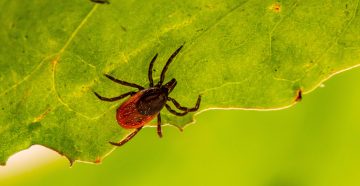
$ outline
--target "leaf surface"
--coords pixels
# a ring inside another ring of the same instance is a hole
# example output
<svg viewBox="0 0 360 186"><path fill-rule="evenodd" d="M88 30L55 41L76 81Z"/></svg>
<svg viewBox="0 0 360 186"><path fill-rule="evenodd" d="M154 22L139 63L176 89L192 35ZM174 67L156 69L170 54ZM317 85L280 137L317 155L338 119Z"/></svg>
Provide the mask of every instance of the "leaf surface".
<svg viewBox="0 0 360 186"><path fill-rule="evenodd" d="M217 108L260 109L275 109L287 107L299 100L301 93L310 92L334 74L359 65L360 53L360 31L359 0L342 1L338 0L301 1L241 0L193 0L171 1L163 0L123 1L112 1L108 4L98 4L84 0L65 1L55 0L8 1L0 0L0 45L0 134L2 142L0 146L0 163L5 164L9 156L34 144L40 144L55 150L64 155L72 162L76 160L99 162L114 148L107 141L118 141L131 132L118 126L115 117L116 108L123 102L101 102L91 92L95 91L106 97L114 97L134 89L115 84L102 75L106 73L123 80L148 87L147 71L150 61L155 54L160 53L154 67L153 77L157 82L163 66L172 53L180 46L184 44L184 48L170 66L166 76L166 81L176 77L178 83L171 96L185 106L191 107L195 104L198 94L202 95L200 111ZM193 121L194 112L183 117L172 116L165 108L162 112L163 122L182 128Z"/></svg>

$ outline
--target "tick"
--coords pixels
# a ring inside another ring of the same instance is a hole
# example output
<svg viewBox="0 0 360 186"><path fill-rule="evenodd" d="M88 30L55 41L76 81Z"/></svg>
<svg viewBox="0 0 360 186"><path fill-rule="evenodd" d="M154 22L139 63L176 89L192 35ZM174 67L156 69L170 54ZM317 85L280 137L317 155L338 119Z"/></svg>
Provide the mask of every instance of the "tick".
<svg viewBox="0 0 360 186"><path fill-rule="evenodd" d="M128 96L132 96L120 105L116 113L116 118L119 125L126 129L133 129L135 130L119 142L110 142L111 145L120 146L124 144L134 137L143 127L146 124L156 117L157 117L157 133L159 137L162 137L161 122L161 116L160 112L164 107L171 113L178 116L183 116L190 112L194 112L198 110L201 102L201 97L199 94L196 104L193 108L183 107L173 98L169 97L169 95L173 90L177 84L176 78L172 78L169 82L163 84L165 78L165 74L170 64L183 47L184 46L180 46L169 58L162 70L159 81L155 86L154 84L152 74L153 65L157 58L158 54L153 57L150 63L148 71L149 87L147 88L134 83L130 83L122 80L117 79L107 74L104 74L107 78L121 85L137 88L138 92L131 91L118 96L110 98L104 97L95 92L94 93L100 100L109 102L118 101ZM168 102L172 102L174 106L182 112L178 112L171 108Z"/></svg>

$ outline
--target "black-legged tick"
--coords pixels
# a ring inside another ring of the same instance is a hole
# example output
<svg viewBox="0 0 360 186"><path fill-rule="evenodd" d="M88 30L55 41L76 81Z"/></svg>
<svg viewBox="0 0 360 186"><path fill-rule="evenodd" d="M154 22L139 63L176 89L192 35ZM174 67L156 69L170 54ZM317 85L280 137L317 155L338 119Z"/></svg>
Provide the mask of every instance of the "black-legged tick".
<svg viewBox="0 0 360 186"><path fill-rule="evenodd" d="M170 64L183 47L181 45L170 57L162 70L159 82L155 86L153 82L152 73L153 65L158 55L157 53L152 59L148 70L149 88L145 88L139 85L119 80L107 74L104 75L111 80L122 85L137 88L138 92L131 91L116 97L108 98L101 96L95 92L93 93L101 100L111 102L119 100L128 96L132 96L128 100L121 104L117 110L116 117L118 124L125 129L136 129L120 142L110 142L112 145L119 146L123 145L136 135L142 128L147 123L157 116L157 132L160 138L162 137L161 122L161 117L160 112L164 106L171 113L178 116L183 116L190 112L194 112L198 110L201 102L201 97L199 94L195 107L191 108L183 107L173 98L169 97L169 95L175 87L177 83L176 79L172 79L164 85L163 84L165 78L165 74ZM175 106L175 107L184 112L178 112L172 109L167 103L167 101L171 101Z"/></svg>

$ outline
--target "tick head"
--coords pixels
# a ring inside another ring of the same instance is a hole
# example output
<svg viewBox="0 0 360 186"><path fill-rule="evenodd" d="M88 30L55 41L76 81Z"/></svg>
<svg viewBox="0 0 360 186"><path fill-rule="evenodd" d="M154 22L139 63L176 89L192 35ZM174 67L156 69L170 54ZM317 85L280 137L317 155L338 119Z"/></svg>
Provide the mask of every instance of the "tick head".
<svg viewBox="0 0 360 186"><path fill-rule="evenodd" d="M173 90L177 83L176 79L174 78L169 81L169 82L162 86L162 88L164 88L168 94Z"/></svg>

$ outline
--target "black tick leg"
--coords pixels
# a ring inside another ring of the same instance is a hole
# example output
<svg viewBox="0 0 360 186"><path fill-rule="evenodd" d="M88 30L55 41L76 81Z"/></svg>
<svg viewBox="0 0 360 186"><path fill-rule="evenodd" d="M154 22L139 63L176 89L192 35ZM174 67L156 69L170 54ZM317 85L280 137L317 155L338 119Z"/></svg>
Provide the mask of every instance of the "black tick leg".
<svg viewBox="0 0 360 186"><path fill-rule="evenodd" d="M151 61L150 64L148 71L148 75L149 83L150 87L153 87L153 80L152 73L153 65L158 55L159 54L156 54Z"/></svg>
<svg viewBox="0 0 360 186"><path fill-rule="evenodd" d="M168 97L168 101L172 101L173 103L176 107L177 108L180 110L188 112L194 112L198 110L200 105L201 100L201 96L199 95L195 106L192 108L184 107L179 104L174 98Z"/></svg>
<svg viewBox="0 0 360 186"><path fill-rule="evenodd" d="M183 45L181 45L170 57L166 63L163 69L162 70L159 82L158 83L159 86L161 86L165 78L165 74L168 68L168 67L173 60L180 51L182 49Z"/></svg>
<svg viewBox="0 0 360 186"><path fill-rule="evenodd" d="M116 97L108 98L101 96L97 93L95 91L94 93L100 100L105 101L111 102L119 100L124 98L130 95L132 95L136 93L136 92L131 91Z"/></svg>
<svg viewBox="0 0 360 186"><path fill-rule="evenodd" d="M160 112L157 117L157 133L160 138L162 137L161 121L161 117Z"/></svg>
<svg viewBox="0 0 360 186"><path fill-rule="evenodd" d="M142 128L143 127L138 127L140 128L136 128L134 132L130 133L126 138L117 143L115 142L108 142L111 144L115 146L121 146L123 145L134 137Z"/></svg>
<svg viewBox="0 0 360 186"><path fill-rule="evenodd" d="M122 85L136 88L140 90L142 90L145 88L141 86L134 83L131 83L117 79L107 74L104 74L107 78L117 83Z"/></svg>
<svg viewBox="0 0 360 186"><path fill-rule="evenodd" d="M169 112L175 115L179 116L183 116L187 114L189 112L185 111L182 113L177 112L171 108L167 103L165 106Z"/></svg>

